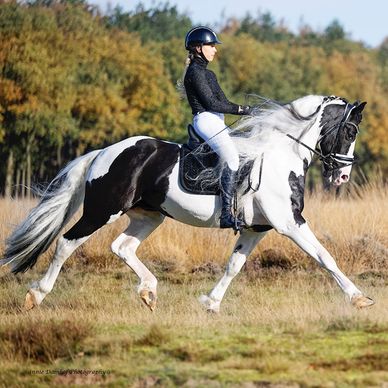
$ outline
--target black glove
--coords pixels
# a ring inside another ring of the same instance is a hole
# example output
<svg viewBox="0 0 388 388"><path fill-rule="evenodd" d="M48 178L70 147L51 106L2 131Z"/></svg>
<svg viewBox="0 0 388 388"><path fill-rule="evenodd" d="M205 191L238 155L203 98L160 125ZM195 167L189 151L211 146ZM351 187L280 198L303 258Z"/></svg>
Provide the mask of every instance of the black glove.
<svg viewBox="0 0 388 388"><path fill-rule="evenodd" d="M251 115L253 110L253 108L251 106L247 105L242 106L240 105L238 110L238 114L243 115Z"/></svg>

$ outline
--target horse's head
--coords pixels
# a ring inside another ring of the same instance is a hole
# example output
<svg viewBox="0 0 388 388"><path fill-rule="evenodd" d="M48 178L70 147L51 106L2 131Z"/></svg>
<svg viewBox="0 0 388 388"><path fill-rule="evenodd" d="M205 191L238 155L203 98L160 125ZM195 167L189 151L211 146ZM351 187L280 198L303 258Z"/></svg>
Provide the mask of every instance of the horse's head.
<svg viewBox="0 0 388 388"><path fill-rule="evenodd" d="M362 112L367 102L355 102L353 105L342 99L333 97L326 97L322 105L323 111L320 121L320 136L318 141L323 157L323 176L326 182L338 186L348 181L354 160L353 154L357 135L359 131L359 125L362 119Z"/></svg>

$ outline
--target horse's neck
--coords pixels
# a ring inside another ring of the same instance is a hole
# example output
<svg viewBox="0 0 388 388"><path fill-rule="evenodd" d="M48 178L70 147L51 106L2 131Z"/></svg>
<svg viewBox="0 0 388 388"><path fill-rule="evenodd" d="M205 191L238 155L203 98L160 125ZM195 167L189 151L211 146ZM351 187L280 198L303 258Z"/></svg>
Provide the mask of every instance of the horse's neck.
<svg viewBox="0 0 388 388"><path fill-rule="evenodd" d="M301 135L295 137L300 139L300 141L311 149L315 150L320 134L320 130L319 119L318 117L309 130L304 133L299 134ZM308 149L308 148L301 144L294 148L297 150L297 153L301 160L307 159L309 165L314 154ZM293 145L295 146L295 142Z"/></svg>

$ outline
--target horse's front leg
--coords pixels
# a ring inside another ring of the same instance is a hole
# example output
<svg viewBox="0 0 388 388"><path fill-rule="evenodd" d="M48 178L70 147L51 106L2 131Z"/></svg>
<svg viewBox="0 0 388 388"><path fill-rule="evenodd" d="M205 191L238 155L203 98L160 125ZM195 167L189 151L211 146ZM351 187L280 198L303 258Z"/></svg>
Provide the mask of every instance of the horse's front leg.
<svg viewBox="0 0 388 388"><path fill-rule="evenodd" d="M230 258L225 272L223 276L208 295L201 295L199 299L200 303L209 311L215 312L219 312L221 302L228 287L235 276L239 273L247 258L257 244L264 236L266 232L259 233L245 230L243 230L235 245L233 253Z"/></svg>
<svg viewBox="0 0 388 388"><path fill-rule="evenodd" d="M317 239L306 222L299 226L292 221L291 221L285 228L278 228L274 225L277 231L289 237L302 249L311 256L324 268L329 272L343 291L348 297L352 304L357 308L361 308L373 305L374 301L370 298L363 295L363 294L355 285L338 267L334 259L330 254Z"/></svg>

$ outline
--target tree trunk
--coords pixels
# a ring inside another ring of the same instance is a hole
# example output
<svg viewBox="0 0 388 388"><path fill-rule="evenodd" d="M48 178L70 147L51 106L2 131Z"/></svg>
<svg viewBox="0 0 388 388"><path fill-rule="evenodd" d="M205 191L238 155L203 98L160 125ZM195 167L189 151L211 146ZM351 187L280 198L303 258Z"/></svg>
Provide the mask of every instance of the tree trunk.
<svg viewBox="0 0 388 388"><path fill-rule="evenodd" d="M8 156L7 163L6 175L5 184L5 191L4 193L6 198L10 198L12 195L12 190L14 171L14 157L12 149L11 149Z"/></svg>
<svg viewBox="0 0 388 388"><path fill-rule="evenodd" d="M21 172L20 168L17 168L16 174L15 187L15 198L18 198L20 193L20 184Z"/></svg>
<svg viewBox="0 0 388 388"><path fill-rule="evenodd" d="M30 143L28 143L26 151L26 196L29 200L31 196L31 147Z"/></svg>
<svg viewBox="0 0 388 388"><path fill-rule="evenodd" d="M22 198L24 199L25 197L25 193L26 175L26 170L25 165L23 165L21 173L21 189L20 193Z"/></svg>
<svg viewBox="0 0 388 388"><path fill-rule="evenodd" d="M62 164L62 158L61 151L62 149L60 145L58 143L57 150L57 164L59 169L61 168Z"/></svg>

